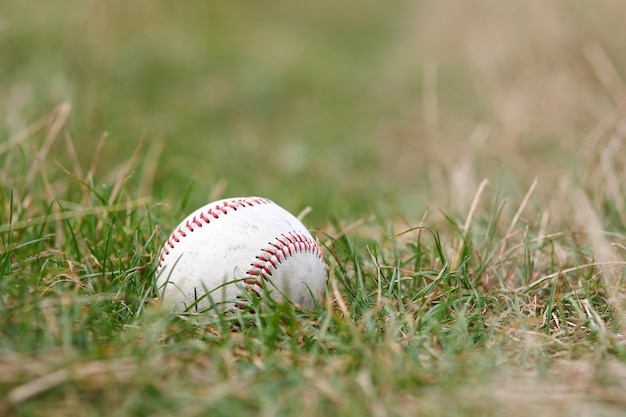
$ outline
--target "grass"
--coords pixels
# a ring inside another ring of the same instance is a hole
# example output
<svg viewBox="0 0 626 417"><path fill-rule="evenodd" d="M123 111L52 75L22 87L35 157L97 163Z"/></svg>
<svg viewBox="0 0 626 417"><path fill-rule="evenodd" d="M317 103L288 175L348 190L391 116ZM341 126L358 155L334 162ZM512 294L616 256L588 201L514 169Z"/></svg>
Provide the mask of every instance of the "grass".
<svg viewBox="0 0 626 417"><path fill-rule="evenodd" d="M623 6L608 1L589 6L584 3L503 5L398 2L395 8L364 2L356 16L352 7L323 2L311 7L278 1L266 6L237 5L185 7L136 1L133 6L3 3L0 43L11 59L0 61L0 135L0 416L250 415L497 416L625 415L626 377L626 249L623 55L621 50ZM219 197L254 194L270 197L296 214L310 205L314 210L304 219L323 244L330 273L326 298L310 315L280 305L247 318L216 316L199 326L161 310L154 286L155 257L171 228L193 208Z"/></svg>

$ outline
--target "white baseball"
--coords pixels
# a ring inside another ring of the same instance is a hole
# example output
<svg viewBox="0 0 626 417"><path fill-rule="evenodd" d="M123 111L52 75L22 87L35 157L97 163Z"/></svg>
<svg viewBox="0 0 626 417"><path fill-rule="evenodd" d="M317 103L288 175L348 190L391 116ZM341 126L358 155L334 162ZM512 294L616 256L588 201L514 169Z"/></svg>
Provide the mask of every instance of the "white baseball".
<svg viewBox="0 0 626 417"><path fill-rule="evenodd" d="M256 197L226 199L207 204L190 214L175 229L162 249L157 269L157 284L163 300L175 312L194 312L216 305L226 309L245 306L245 299L242 290L260 295L266 290L274 300L283 301L288 300L308 312L314 308L314 300L323 296L327 276L321 248L302 223L287 211L268 199Z"/></svg>

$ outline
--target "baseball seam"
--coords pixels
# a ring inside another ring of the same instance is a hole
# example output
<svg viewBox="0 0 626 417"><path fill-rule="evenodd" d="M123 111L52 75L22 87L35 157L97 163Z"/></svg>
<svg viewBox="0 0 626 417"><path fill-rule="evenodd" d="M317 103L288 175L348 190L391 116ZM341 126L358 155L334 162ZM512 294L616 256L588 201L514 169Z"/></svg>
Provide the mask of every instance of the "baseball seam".
<svg viewBox="0 0 626 417"><path fill-rule="evenodd" d="M318 258L323 262L323 254L321 248L315 240L305 235L295 232L290 232L277 237L261 249L259 255L255 256L256 261L250 264L251 269L246 272L247 278L243 280L245 287L260 297L265 283L271 283L272 274L277 271L282 263L287 261L291 257L298 253L308 253ZM246 303L239 302L236 307L244 311L247 308ZM238 296L239 300L243 299L243 296Z"/></svg>
<svg viewBox="0 0 626 417"><path fill-rule="evenodd" d="M273 242L269 242L265 248L261 249L261 253L255 257L256 261L251 264L251 269L246 273L250 278L244 282L250 284L257 284L258 278L268 280L272 275L272 271L276 271L281 263L285 261L296 253L311 253L319 258L323 258L321 250L318 244L312 239L302 234L293 232L287 234L283 234L279 237L275 238Z"/></svg>
<svg viewBox="0 0 626 417"><path fill-rule="evenodd" d="M202 228L205 224L209 224L219 218L241 208L250 207L263 204L274 204L271 200L263 198L258 198L233 199L225 201L189 218L182 224L178 228L174 230L164 245L160 257L156 272L158 274L164 263L166 257L181 239L187 237L187 233L192 233L199 228Z"/></svg>

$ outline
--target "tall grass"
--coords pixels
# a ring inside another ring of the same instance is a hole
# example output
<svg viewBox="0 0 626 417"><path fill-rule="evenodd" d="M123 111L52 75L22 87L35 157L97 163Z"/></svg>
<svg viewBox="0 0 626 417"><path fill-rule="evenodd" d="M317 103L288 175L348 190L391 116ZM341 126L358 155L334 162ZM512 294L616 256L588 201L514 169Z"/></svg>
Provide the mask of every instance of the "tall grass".
<svg viewBox="0 0 626 417"><path fill-rule="evenodd" d="M287 4L184 7L138 2L132 6L88 4L77 7L39 3L38 15L22 2L6 2L0 42L13 60L2 62L0 172L0 416L105 415L369 415L380 416L413 415L622 415L626 407L626 291L626 164L621 45L616 40L623 31L617 3L582 4L398 3L398 10L366 2L357 17L352 7L323 3L313 6ZM228 194L266 194L293 212L314 208L305 219L323 245L329 272L327 295L310 315L281 305L246 316L208 315L202 325L162 310L155 287L155 258L170 229L192 208ZM251 31L241 31L240 16L247 16Z"/></svg>

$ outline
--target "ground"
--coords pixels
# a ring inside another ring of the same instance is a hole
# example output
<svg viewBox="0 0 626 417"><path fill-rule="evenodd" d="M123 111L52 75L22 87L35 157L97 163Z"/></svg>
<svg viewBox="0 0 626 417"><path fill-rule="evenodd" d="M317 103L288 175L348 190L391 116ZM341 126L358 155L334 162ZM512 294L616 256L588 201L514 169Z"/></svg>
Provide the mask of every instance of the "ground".
<svg viewBox="0 0 626 417"><path fill-rule="evenodd" d="M158 2L7 1L0 6L0 326L0 414L10 416L276 415L471 416L626 416L626 282L626 57L623 53L625 5L618 1L570 2L409 1L301 4L279 0L267 3L185 4ZM216 198L252 195L268 197L295 214L306 212L303 221L322 244L329 274L326 296L311 314L282 305L249 316L212 315L201 325L170 314L161 307L155 285L155 259L169 232L186 214Z"/></svg>

